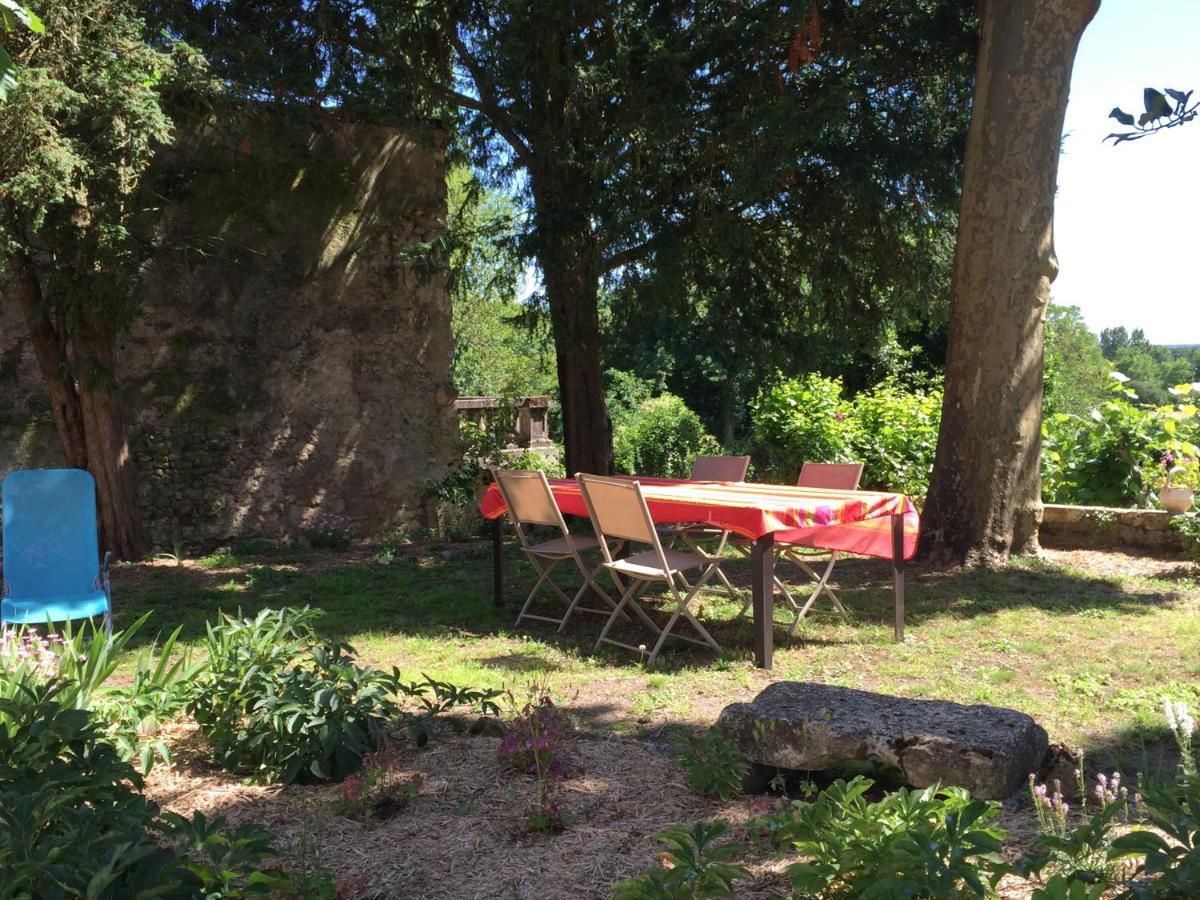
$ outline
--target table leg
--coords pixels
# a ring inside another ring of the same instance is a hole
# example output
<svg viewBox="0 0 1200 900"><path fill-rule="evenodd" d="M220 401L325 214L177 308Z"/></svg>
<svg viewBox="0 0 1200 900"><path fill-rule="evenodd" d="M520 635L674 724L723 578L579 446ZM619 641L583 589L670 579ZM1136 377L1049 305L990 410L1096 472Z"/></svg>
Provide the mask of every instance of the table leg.
<svg viewBox="0 0 1200 900"><path fill-rule="evenodd" d="M899 642L904 640L905 609L904 556L904 517L896 514L892 519L892 552L895 612L895 640Z"/></svg>
<svg viewBox="0 0 1200 900"><path fill-rule="evenodd" d="M756 666L769 670L772 666L773 646L774 541L774 533L767 533L755 541L752 548L751 563L754 648Z"/></svg>
<svg viewBox="0 0 1200 900"><path fill-rule="evenodd" d="M503 521L503 517L497 517L492 523L493 561L494 595L494 605L498 607L504 607L503 584L504 568Z"/></svg>

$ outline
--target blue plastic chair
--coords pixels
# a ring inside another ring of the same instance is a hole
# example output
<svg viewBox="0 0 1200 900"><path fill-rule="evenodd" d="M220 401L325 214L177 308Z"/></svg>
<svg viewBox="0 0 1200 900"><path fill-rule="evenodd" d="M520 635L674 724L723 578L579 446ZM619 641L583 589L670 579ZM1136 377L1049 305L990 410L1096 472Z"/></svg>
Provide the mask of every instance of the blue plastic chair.
<svg viewBox="0 0 1200 900"><path fill-rule="evenodd" d="M14 470L4 478L2 489L3 519L2 541L3 559L3 581L0 586L0 624L43 624L103 615L106 629L111 632L112 610L109 574L110 553L99 562L95 484L90 473L77 469Z"/></svg>

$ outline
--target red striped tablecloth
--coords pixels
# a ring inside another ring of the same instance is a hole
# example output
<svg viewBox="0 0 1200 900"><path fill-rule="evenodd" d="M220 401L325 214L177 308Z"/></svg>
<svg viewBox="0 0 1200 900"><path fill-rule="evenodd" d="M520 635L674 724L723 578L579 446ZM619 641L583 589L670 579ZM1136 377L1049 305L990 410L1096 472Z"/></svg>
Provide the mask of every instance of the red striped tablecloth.
<svg viewBox="0 0 1200 900"><path fill-rule="evenodd" d="M905 561L915 556L919 535L919 515L913 503L904 495L869 491L838 491L768 484L704 482L638 477L650 512L655 523L705 523L754 540L773 532L777 541L800 542L813 546L892 560L892 516L903 516L904 530L903 550ZM564 515L588 516L577 481L572 479L550 479L550 487ZM481 502L480 511L487 520L499 518L506 509L497 485L490 485Z"/></svg>

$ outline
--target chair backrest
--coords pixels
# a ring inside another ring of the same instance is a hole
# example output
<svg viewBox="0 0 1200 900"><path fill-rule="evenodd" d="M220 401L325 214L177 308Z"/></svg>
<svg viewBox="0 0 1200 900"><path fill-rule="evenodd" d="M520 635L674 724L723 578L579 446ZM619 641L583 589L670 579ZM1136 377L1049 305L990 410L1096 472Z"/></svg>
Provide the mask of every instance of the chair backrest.
<svg viewBox="0 0 1200 900"><path fill-rule="evenodd" d="M492 471L507 509L515 524L551 526L566 529L565 523L544 473L536 470L509 470L497 469Z"/></svg>
<svg viewBox="0 0 1200 900"><path fill-rule="evenodd" d="M863 463L828 463L804 462L797 481L797 486L834 490L857 490L863 469Z"/></svg>
<svg viewBox="0 0 1200 900"><path fill-rule="evenodd" d="M691 480L725 482L739 482L744 481L750 461L750 456L699 456L694 459L691 471Z"/></svg>
<svg viewBox="0 0 1200 900"><path fill-rule="evenodd" d="M596 533L602 539L612 537L644 543L659 547L658 537L638 482L581 474L577 478Z"/></svg>
<svg viewBox="0 0 1200 900"><path fill-rule="evenodd" d="M99 571L99 558L95 485L90 473L77 469L13 470L4 479L2 489L4 578L13 597L23 599L80 594L91 590Z"/></svg>

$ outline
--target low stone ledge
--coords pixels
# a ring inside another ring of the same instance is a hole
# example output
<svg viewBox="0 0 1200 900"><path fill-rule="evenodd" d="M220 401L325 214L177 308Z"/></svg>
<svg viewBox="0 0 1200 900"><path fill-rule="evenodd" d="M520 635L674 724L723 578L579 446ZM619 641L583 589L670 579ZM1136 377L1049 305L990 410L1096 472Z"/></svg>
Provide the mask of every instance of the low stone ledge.
<svg viewBox="0 0 1200 900"><path fill-rule="evenodd" d="M1045 504L1038 540L1045 547L1059 549L1133 549L1169 553L1182 553L1188 546L1186 539L1171 526L1172 515L1162 510L1116 508Z"/></svg>
<svg viewBox="0 0 1200 900"><path fill-rule="evenodd" d="M921 788L936 784L964 787L980 799L1007 799L1026 784L1031 773L1040 772L1048 749L1047 733L1030 716L1010 709L980 705L967 706L947 701L908 699L835 686L778 681L761 692L751 703L735 703L723 709L717 726L731 736L743 758L761 772L763 767L801 771L824 770L852 760L874 760L897 768L911 786Z"/></svg>

